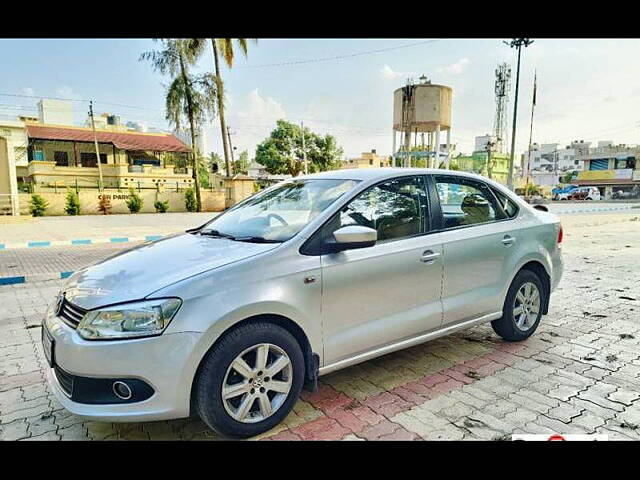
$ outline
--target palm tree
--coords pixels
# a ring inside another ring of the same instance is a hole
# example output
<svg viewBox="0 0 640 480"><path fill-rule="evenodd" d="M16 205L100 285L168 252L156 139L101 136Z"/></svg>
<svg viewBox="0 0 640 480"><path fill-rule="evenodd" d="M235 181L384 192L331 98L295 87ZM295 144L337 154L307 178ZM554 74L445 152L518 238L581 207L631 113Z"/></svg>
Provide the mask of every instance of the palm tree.
<svg viewBox="0 0 640 480"><path fill-rule="evenodd" d="M150 60L154 69L162 74L170 74L173 79L167 90L166 101L166 119L179 130L183 119L187 117L190 128L192 151L192 165L198 211L202 211L202 206L199 173L199 153L197 148L196 137L197 126L203 125L208 117L215 112L216 81L212 75L208 74L194 76L189 73L189 67L195 64L203 49L203 44L196 39L162 39L163 49L155 51L146 52L141 55L141 60Z"/></svg>
<svg viewBox="0 0 640 480"><path fill-rule="evenodd" d="M225 162L226 175L230 176L230 149L228 141L226 124L224 114L224 91L219 60L220 55L224 58L225 62L229 68L232 68L234 57L234 39L227 38L223 39L210 38L213 51L217 94L217 103L223 146ZM235 42L245 56L247 56L248 46L248 39L244 38L236 38ZM253 39L253 43L257 43L257 39Z"/></svg>

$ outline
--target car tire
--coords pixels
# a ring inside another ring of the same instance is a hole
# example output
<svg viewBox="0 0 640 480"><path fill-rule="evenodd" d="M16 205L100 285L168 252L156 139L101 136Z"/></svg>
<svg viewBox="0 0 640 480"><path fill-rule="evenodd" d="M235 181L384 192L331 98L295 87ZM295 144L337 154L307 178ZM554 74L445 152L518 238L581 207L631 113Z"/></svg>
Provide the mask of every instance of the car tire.
<svg viewBox="0 0 640 480"><path fill-rule="evenodd" d="M539 325L542 315L544 303L546 299L547 294L541 281L537 275L532 271L528 270L521 270L515 277L510 286L506 296L503 308L503 316L499 319L491 322L494 331L505 340L511 342L523 341L532 335ZM527 302L523 305L521 301L528 287L533 292L534 286L538 293L538 299L537 308L533 308L535 304Z"/></svg>
<svg viewBox="0 0 640 480"><path fill-rule="evenodd" d="M271 429L283 420L293 407L299 396L305 376L305 366L302 350L297 340L285 329L277 325L259 322L240 326L224 334L204 358L196 376L194 388L194 405L202 421L219 434L229 437L245 438L255 436ZM260 353L266 348L267 353L264 361L258 364ZM233 396L223 399L223 387ZM279 365L284 364L288 359L289 365L275 372ZM243 367L248 378L238 373ZM232 363L242 367L237 371L233 368ZM241 389L243 393L237 394L233 387ZM274 371L272 379L268 375L269 371ZM289 390L285 393L285 384L289 384ZM278 391L268 389L278 385ZM264 371L260 370L260 365L264 365ZM271 413L265 415L264 410Z"/></svg>

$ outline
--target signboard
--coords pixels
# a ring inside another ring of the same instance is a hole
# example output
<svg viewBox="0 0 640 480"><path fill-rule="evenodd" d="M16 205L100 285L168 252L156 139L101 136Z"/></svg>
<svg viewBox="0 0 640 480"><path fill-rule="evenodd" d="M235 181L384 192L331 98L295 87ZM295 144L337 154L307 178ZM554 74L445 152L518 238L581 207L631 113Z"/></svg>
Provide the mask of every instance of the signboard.
<svg viewBox="0 0 640 480"><path fill-rule="evenodd" d="M632 179L633 175L633 169L617 169L615 170L589 170L581 171L578 175L578 180L621 180L625 179L627 180Z"/></svg>

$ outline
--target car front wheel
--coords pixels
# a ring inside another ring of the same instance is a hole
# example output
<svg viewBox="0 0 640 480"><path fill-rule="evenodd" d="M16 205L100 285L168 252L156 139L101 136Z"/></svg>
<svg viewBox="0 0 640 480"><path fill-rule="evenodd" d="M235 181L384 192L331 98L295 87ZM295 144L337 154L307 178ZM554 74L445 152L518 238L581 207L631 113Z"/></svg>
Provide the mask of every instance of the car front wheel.
<svg viewBox="0 0 640 480"><path fill-rule="evenodd" d="M202 420L212 429L225 436L246 438L260 434L272 428L285 418L299 397L304 377L304 361L302 351L296 339L284 328L268 323L251 323L237 328L225 334L207 354L197 374L194 392L195 396L195 406Z"/></svg>
<svg viewBox="0 0 640 480"><path fill-rule="evenodd" d="M503 316L499 319L491 322L495 332L507 341L520 341L524 340L533 334L539 325L542 315L544 288L542 283L536 274L529 270L521 270L514 279L508 291L503 308Z"/></svg>

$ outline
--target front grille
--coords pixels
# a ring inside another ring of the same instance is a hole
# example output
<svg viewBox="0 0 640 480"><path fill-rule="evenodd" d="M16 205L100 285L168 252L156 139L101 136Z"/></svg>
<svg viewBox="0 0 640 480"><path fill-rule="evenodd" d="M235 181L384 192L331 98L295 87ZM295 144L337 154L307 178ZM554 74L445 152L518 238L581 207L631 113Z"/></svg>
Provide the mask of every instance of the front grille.
<svg viewBox="0 0 640 480"><path fill-rule="evenodd" d="M84 309L75 305L74 305L64 298L62 302L58 316L67 324L73 328L76 329L78 325L87 311Z"/></svg>
<svg viewBox="0 0 640 480"><path fill-rule="evenodd" d="M59 384L63 391L70 397L72 396L73 388L73 376L60 368L61 367L55 366L54 371Z"/></svg>

